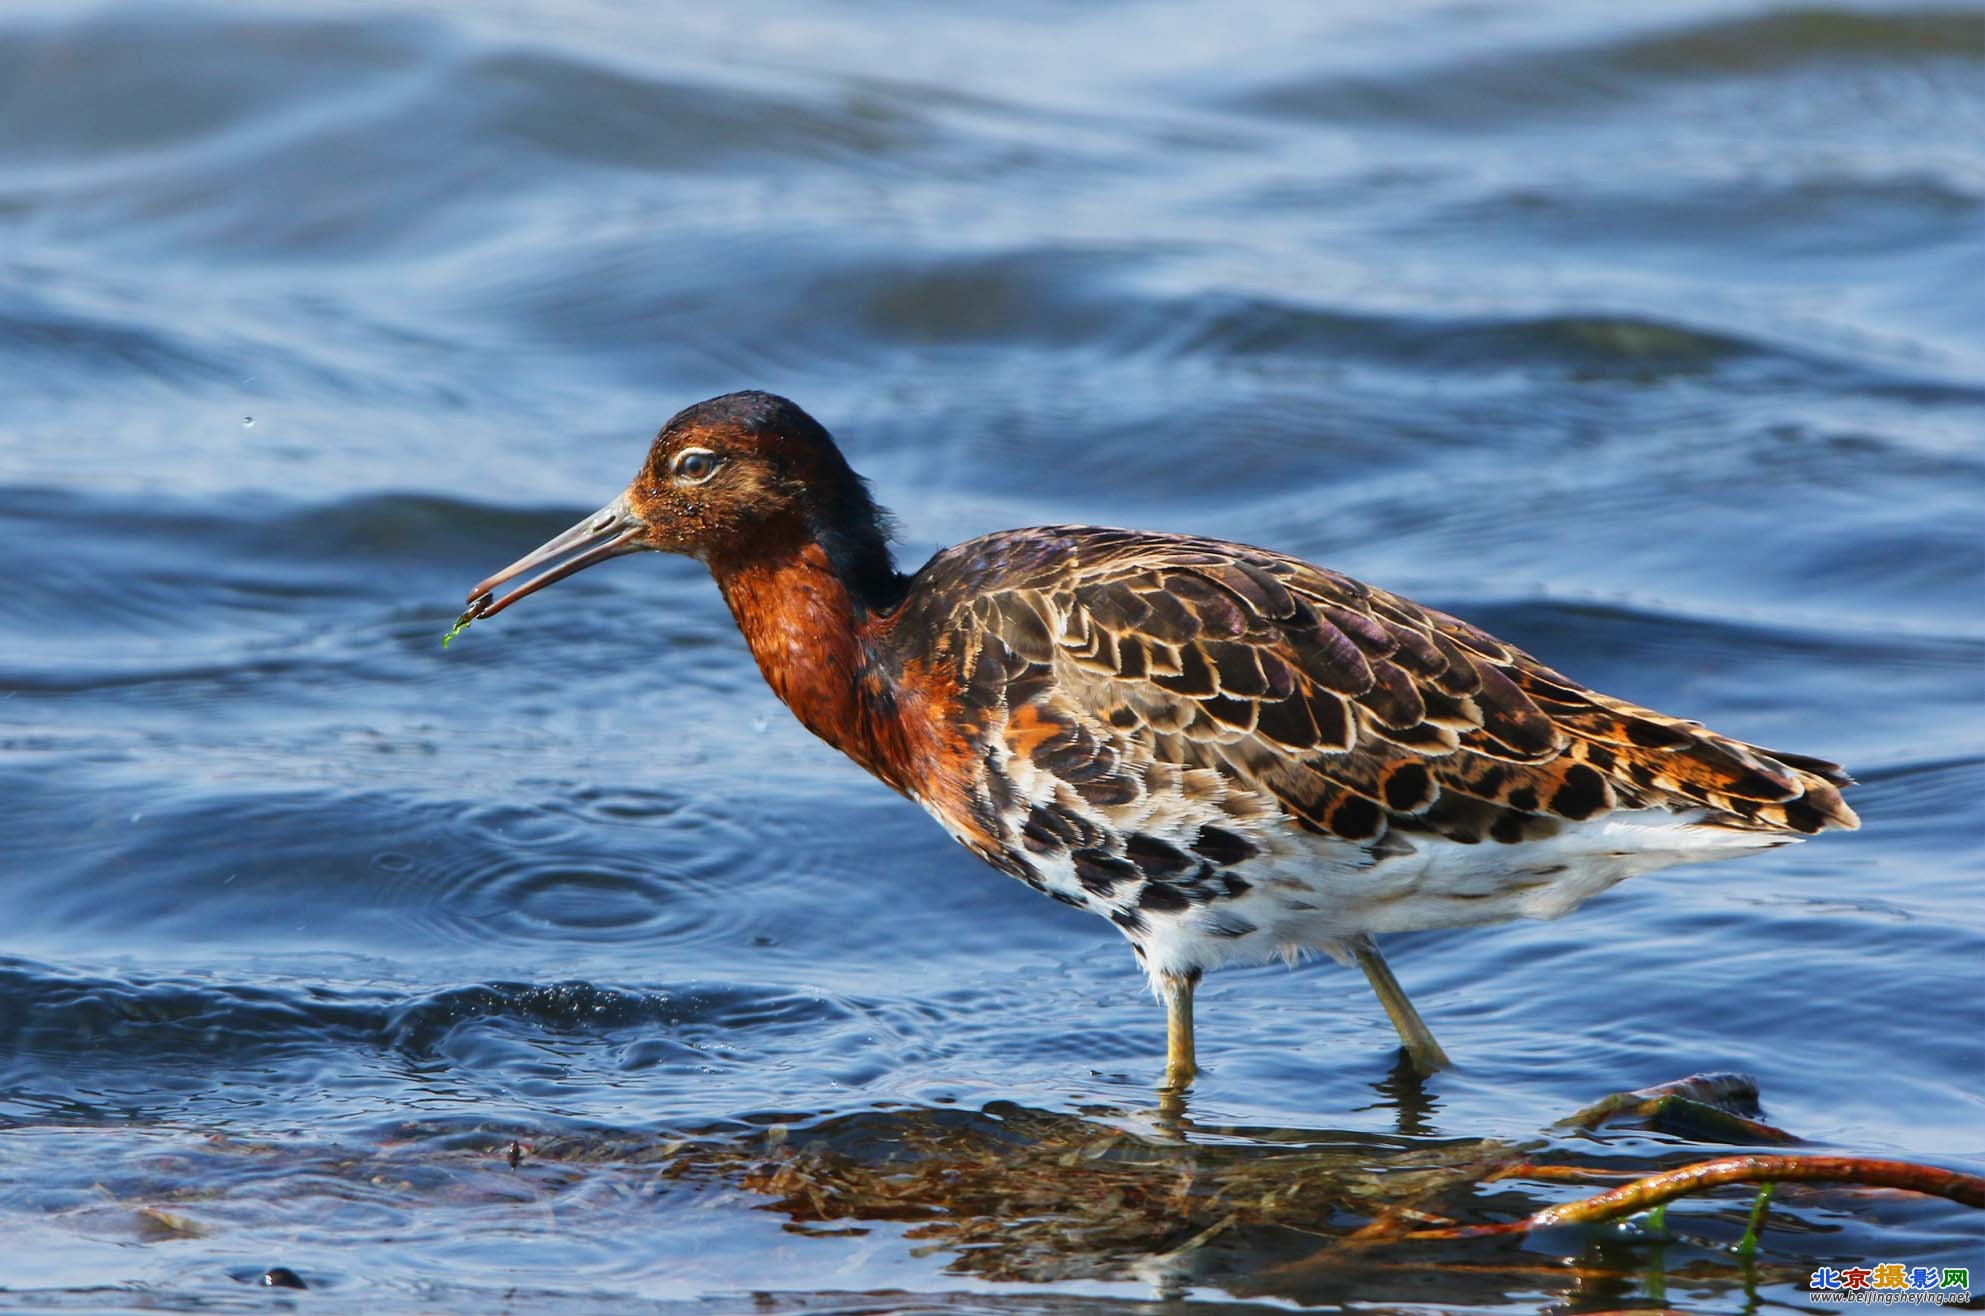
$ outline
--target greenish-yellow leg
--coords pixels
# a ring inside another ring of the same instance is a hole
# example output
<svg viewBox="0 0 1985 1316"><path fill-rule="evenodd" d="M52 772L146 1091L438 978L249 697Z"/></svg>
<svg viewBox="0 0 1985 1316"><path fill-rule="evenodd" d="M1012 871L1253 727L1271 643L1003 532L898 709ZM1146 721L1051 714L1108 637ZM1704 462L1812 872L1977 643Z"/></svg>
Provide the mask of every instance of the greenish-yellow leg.
<svg viewBox="0 0 1985 1316"><path fill-rule="evenodd" d="M1165 974L1161 979L1167 1010L1167 1062L1163 1088L1173 1092L1183 1091L1198 1073L1195 1056L1193 1017L1193 996L1200 974L1196 972L1180 975Z"/></svg>
<svg viewBox="0 0 1985 1316"><path fill-rule="evenodd" d="M1450 1066L1451 1062L1404 992L1381 955L1373 939L1366 935L1349 940L1348 947L1388 1015L1406 1049L1416 1071L1423 1077Z"/></svg>

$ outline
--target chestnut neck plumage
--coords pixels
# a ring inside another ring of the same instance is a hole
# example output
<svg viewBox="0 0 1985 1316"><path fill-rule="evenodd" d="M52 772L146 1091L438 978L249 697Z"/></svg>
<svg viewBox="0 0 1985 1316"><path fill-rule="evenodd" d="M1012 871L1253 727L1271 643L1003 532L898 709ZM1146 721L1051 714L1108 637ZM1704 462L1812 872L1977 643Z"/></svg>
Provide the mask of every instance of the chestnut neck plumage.
<svg viewBox="0 0 1985 1316"><path fill-rule="evenodd" d="M852 557L811 527L794 527L787 532L765 534L746 547L709 558L709 567L768 685L808 729L896 789L904 790L919 768L918 737L905 722L903 692L891 664L881 661L875 645L886 636L904 588L877 533L863 558Z"/></svg>

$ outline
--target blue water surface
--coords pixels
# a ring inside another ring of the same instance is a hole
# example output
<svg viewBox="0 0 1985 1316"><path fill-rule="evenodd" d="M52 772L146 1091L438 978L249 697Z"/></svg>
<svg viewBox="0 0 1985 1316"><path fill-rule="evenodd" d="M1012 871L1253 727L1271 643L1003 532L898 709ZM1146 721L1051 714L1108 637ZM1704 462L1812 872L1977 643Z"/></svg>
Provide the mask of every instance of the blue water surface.
<svg viewBox="0 0 1985 1316"><path fill-rule="evenodd" d="M772 388L820 416L901 519L904 558L1007 525L1082 520L1233 536L1289 550L1468 617L1582 681L1753 741L1848 763L1861 832L1629 882L1565 921L1396 938L1392 962L1460 1066L1419 1088L1398 1081L1391 1029L1355 972L1328 962L1220 972L1200 992L1201 1124L1355 1139L1521 1139L1595 1097L1711 1069L1755 1073L1768 1119L1821 1146L1985 1172L1985 152L1985 10L1975 5L1149 3L983 7L314 1L296 4L10 4L0 14L0 1306L398 1311L1128 1309L1150 1298L1496 1310L1741 1300L1708 1278L1593 1293L1483 1265L1415 1290L1390 1271L1276 1289L1112 1253L1056 1273L999 1278L897 1221L808 1235L747 1186L664 1183L639 1163L534 1177L503 1154L563 1137L715 1139L836 1120L1023 1108L1146 1127L1164 1024L1116 931L993 873L794 723L765 688L700 566L646 556L587 573L440 647L466 587L614 495L672 410L734 387ZM1944 1202L1815 1200L1761 1255L1985 1266L1979 1215ZM1804 1305L1802 1268L1754 1274L1752 1299ZM281 1264L309 1295L262 1286Z"/></svg>

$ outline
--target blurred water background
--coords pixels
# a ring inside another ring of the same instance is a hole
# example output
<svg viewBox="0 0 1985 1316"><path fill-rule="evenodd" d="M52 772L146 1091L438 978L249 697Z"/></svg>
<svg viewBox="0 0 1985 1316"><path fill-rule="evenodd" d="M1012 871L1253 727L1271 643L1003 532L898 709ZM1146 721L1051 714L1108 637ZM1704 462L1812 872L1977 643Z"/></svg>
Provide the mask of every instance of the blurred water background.
<svg viewBox="0 0 1985 1316"><path fill-rule="evenodd" d="M0 12L0 1307L267 1309L266 1268L293 1269L316 1311L711 1309L1137 1311L1154 1293L1240 1303L1259 1267L1213 1248L1185 1271L1131 1249L1004 1275L894 1219L812 1231L746 1188L665 1176L638 1157L504 1163L565 1139L900 1138L918 1120L997 1128L1017 1110L1144 1128L1163 1025L1116 931L995 875L796 725L764 688L699 566L649 557L593 571L440 648L465 588L617 492L669 412L739 386L786 392L826 422L903 521L903 557L1005 526L1072 519L1229 535L1288 549L1466 616L1602 689L1856 770L1863 832L1628 883L1564 922L1397 939L1392 962L1461 1067L1419 1088L1395 1073L1392 1032L1355 972L1328 963L1222 972L1203 987L1196 1120L1228 1142L1419 1148L1524 1136L1598 1095L1712 1068L1756 1073L1768 1118L1822 1145L1985 1167L1985 612L1985 10L1976 6L1378 3L621 6L601 1L60 5L14 0ZM1583 1295L1513 1250L1441 1276L1312 1274L1254 1299L1515 1310L1661 1300L1663 1267ZM1874 1224L1813 1208L1763 1254L1985 1266L1977 1217L1947 1203L1895 1200ZM1738 1292L1685 1246L1668 1255L1666 1302L1735 1305ZM1748 1280L1751 1303L1805 1305L1791 1268ZM1653 1132L1602 1146L1658 1154Z"/></svg>

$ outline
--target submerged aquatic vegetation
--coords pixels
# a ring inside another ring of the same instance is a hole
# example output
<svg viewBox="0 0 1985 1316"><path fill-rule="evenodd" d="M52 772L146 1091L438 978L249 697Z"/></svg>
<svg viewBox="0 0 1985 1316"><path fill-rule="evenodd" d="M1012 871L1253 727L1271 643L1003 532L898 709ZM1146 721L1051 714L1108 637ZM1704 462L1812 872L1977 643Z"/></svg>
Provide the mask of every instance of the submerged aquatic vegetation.
<svg viewBox="0 0 1985 1316"><path fill-rule="evenodd" d="M1563 1262L1578 1267L1621 1237L1614 1222L1723 1185L1766 1183L1746 1214L1742 1238L1704 1248L1749 1260L1757 1250L1771 1189L1802 1182L1907 1190L1985 1208L1985 1178L1902 1162L1842 1155L1742 1154L1671 1164L1672 1155L1591 1162L1590 1131L1630 1117L1659 1132L1685 1126L1719 1142L1782 1145L1797 1139L1752 1117L1756 1086L1740 1075L1704 1075L1605 1099L1554 1127L1585 1130L1579 1142L1409 1138L1347 1132L1202 1128L1181 1120L1139 1130L1079 1117L994 1105L982 1111L869 1112L827 1120L803 1132L685 1143L670 1157L667 1173L673 1179L733 1185L760 1196L800 1234L846 1234L893 1221L923 1247L952 1253L950 1269L988 1279L1028 1281L1143 1278L1214 1284L1237 1294L1313 1297L1359 1271L1390 1271L1440 1245L1442 1265L1481 1266L1500 1254L1478 1251L1496 1237L1545 1233L1570 1244ZM1614 1185L1593 1196L1546 1203L1567 1184ZM1823 1198L1829 1212L1852 1212L1854 1199L1834 1189ZM1823 1199L1810 1189L1797 1200L1808 1208ZM1718 1208L1717 1228L1729 1230L1729 1210Z"/></svg>
<svg viewBox="0 0 1985 1316"><path fill-rule="evenodd" d="M1525 1141L1315 1129L1218 1127L1194 1123L1185 1110L1053 1112L997 1102L980 1109L890 1107L689 1131L669 1138L642 1131L533 1132L512 1127L413 1124L372 1146L301 1146L212 1136L145 1159L90 1207L64 1214L73 1227L157 1241L233 1237L277 1224L344 1220L345 1204L360 1204L389 1230L440 1211L462 1215L450 1228L579 1236L629 1214L707 1222L710 1212L763 1212L794 1238L799 1262L830 1267L835 1247L895 1249L907 1264L924 1257L947 1273L1004 1282L1134 1282L1171 1296L1193 1288L1303 1302L1398 1300L1406 1284L1423 1301L1533 1305L1541 1293L1619 1305L1686 1280L1693 1293L1754 1293L1760 1284L1804 1287L1808 1273L1891 1234L1901 1188L1985 1207L1985 1178L1939 1168L1784 1147L1792 1135L1756 1123L1746 1079L1712 1075L1611 1097ZM1697 1129L1716 1111L1733 1117L1714 1155L1662 1129L1678 1108ZM1762 1183L1772 1192L1692 1201L1719 1186Z"/></svg>

